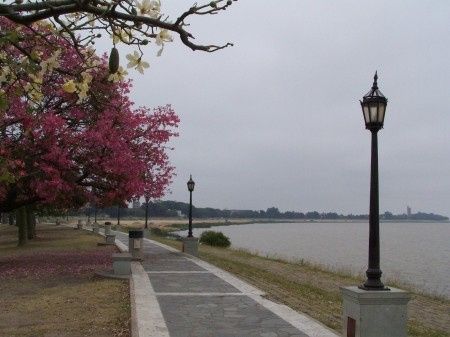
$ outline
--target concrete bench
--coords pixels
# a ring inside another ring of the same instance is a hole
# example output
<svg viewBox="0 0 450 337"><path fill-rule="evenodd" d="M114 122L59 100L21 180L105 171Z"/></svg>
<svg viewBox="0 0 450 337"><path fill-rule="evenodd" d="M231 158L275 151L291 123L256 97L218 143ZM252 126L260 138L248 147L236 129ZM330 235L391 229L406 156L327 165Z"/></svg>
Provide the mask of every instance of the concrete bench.
<svg viewBox="0 0 450 337"><path fill-rule="evenodd" d="M130 275L131 273L131 264L132 258L131 254L127 253L116 253L112 255L113 261L113 270L115 275Z"/></svg>

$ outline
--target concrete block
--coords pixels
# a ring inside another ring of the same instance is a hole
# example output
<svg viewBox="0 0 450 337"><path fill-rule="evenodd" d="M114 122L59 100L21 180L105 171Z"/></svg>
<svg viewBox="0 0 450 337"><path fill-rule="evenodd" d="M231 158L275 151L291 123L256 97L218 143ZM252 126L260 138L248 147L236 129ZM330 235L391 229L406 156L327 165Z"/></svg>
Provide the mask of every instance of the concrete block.
<svg viewBox="0 0 450 337"><path fill-rule="evenodd" d="M115 242L115 235L111 234L107 234L105 237L107 245L108 244L114 244Z"/></svg>
<svg viewBox="0 0 450 337"><path fill-rule="evenodd" d="M194 237L186 237L182 239L183 244L182 251L187 254L197 257L198 255L198 238Z"/></svg>
<svg viewBox="0 0 450 337"><path fill-rule="evenodd" d="M133 231L129 231L129 252L132 256L134 260L143 260L143 238L144 234L142 230L135 230Z"/></svg>
<svg viewBox="0 0 450 337"><path fill-rule="evenodd" d="M105 227L105 235L110 235L111 231L111 224L105 224L104 229Z"/></svg>
<svg viewBox="0 0 450 337"><path fill-rule="evenodd" d="M114 274L117 275L130 275L131 273L131 264L132 258L131 254L127 253L118 253L112 255L113 261L113 266Z"/></svg>
<svg viewBox="0 0 450 337"><path fill-rule="evenodd" d="M83 225L82 220L78 220L77 227L77 229L82 229L83 227Z"/></svg>
<svg viewBox="0 0 450 337"><path fill-rule="evenodd" d="M93 232L98 234L99 232L99 227L98 223L94 222L92 228Z"/></svg>
<svg viewBox="0 0 450 337"><path fill-rule="evenodd" d="M407 337L406 323L407 321L407 304L410 299L409 293L399 289L393 288L389 290L375 291L371 290L369 291L361 289L355 286L349 287L341 287L341 291L343 298L343 337Z"/></svg>
<svg viewBox="0 0 450 337"><path fill-rule="evenodd" d="M150 228L146 228L146 230L144 227L143 231L144 235L144 238L148 238L150 239L151 232Z"/></svg>

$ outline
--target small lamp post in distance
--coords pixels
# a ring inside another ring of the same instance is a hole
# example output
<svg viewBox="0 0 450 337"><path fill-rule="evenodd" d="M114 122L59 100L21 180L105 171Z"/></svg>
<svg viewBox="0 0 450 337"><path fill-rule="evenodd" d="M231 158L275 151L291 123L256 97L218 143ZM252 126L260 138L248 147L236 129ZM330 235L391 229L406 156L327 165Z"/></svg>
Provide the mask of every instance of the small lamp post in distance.
<svg viewBox="0 0 450 337"><path fill-rule="evenodd" d="M190 194L189 213L189 224L188 237L193 237L192 228L192 192L194 191L195 183L192 178L192 175L190 175L190 178L188 182L187 183L188 190Z"/></svg>

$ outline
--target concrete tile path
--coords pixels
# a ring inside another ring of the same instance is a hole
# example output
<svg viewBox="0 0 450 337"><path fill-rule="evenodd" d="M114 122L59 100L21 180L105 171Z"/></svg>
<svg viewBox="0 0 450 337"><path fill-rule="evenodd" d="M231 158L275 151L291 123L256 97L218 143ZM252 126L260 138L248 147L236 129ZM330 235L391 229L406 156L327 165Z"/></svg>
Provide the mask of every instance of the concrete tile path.
<svg viewBox="0 0 450 337"><path fill-rule="evenodd" d="M155 304L167 328L166 336L175 337L337 337L337 335L315 321L304 315L299 314L287 307L270 301L262 297L263 293L259 290L227 273L203 261L176 251L171 248L145 238L144 243L144 259L142 266L150 281L149 290L158 303L148 303L154 310ZM128 235L116 231L116 238L128 247Z"/></svg>

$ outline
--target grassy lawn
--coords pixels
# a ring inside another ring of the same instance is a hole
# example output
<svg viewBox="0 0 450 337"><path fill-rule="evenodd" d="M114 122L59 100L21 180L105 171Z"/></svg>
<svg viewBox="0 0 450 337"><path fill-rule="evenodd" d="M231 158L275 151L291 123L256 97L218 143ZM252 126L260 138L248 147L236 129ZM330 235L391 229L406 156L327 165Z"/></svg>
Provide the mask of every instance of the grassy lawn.
<svg viewBox="0 0 450 337"><path fill-rule="evenodd" d="M199 250L200 258L234 274L266 292L268 298L276 302L285 304L297 311L305 313L339 333L342 331L341 315L342 311L342 301L339 289L340 286L356 285L362 283L362 279L341 273L330 272L321 267L304 262L294 263L281 260L262 257L240 250L216 248L200 245ZM413 337L450 337L450 301L423 295L413 292L408 307L408 336ZM153 236L151 237L156 240L181 250L181 242Z"/></svg>
<svg viewBox="0 0 450 337"><path fill-rule="evenodd" d="M0 336L4 337L23 336L62 336L67 337L90 336L101 337L122 336L127 337L131 336L130 329L129 285L127 281L104 279L94 275L95 271L111 269L111 255L117 248L109 246L97 246L97 242L103 239L89 232L53 225L37 225L37 238L23 247L17 247L17 227L0 224L0 303L1 307Z"/></svg>

